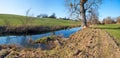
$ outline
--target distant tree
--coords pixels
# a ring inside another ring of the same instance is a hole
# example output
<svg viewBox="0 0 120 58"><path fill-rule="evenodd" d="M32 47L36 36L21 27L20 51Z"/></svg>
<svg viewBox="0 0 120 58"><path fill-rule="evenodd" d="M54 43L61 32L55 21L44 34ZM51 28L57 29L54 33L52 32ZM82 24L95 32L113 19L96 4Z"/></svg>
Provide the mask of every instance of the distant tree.
<svg viewBox="0 0 120 58"><path fill-rule="evenodd" d="M65 17L65 18L62 19L64 20L70 20L70 19Z"/></svg>
<svg viewBox="0 0 120 58"><path fill-rule="evenodd" d="M41 18L41 15L38 15L35 17L40 18Z"/></svg>
<svg viewBox="0 0 120 58"><path fill-rule="evenodd" d="M56 18L56 14L54 12L53 14L48 17L50 18Z"/></svg>
<svg viewBox="0 0 120 58"><path fill-rule="evenodd" d="M120 15L118 18L117 16L117 21L115 22L120 23Z"/></svg>
<svg viewBox="0 0 120 58"><path fill-rule="evenodd" d="M97 10L99 5L101 4L102 0L66 0L66 5L69 6L69 11L70 9L71 14L76 15L78 15L76 16L80 18L78 19L82 19L82 25L83 27L87 27L86 13L87 13L90 8L96 9Z"/></svg>
<svg viewBox="0 0 120 58"><path fill-rule="evenodd" d="M39 18L48 18L48 15L46 14L41 14L36 16Z"/></svg>
<svg viewBox="0 0 120 58"><path fill-rule="evenodd" d="M87 18L89 23L91 24L95 24L93 25L98 24L100 23L98 19L100 19L98 17L99 15L97 10L91 8L89 11L89 15L88 16L90 17Z"/></svg>
<svg viewBox="0 0 120 58"><path fill-rule="evenodd" d="M69 18L63 17L65 18L60 18L58 19L67 20L72 20Z"/></svg>
<svg viewBox="0 0 120 58"><path fill-rule="evenodd" d="M103 19L103 24L112 24L116 22L110 17L106 17L108 18Z"/></svg>

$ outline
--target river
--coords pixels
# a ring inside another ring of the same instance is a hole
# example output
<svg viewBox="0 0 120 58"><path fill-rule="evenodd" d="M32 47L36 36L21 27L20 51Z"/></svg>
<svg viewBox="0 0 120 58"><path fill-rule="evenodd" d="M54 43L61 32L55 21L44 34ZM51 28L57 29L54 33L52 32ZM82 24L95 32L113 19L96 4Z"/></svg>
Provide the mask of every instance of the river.
<svg viewBox="0 0 120 58"><path fill-rule="evenodd" d="M15 36L17 35L13 36L9 35L5 36L0 36L0 45L5 44L10 45L8 44L13 44L24 47L35 47L39 46L35 44L31 44L28 40L34 40L47 36L51 36L53 33L54 32L50 32L42 34L31 35L27 35ZM72 34L78 31L79 30L81 30L81 27L77 27L73 28L65 29L62 30L54 31L55 36L56 35L61 35L66 38L67 38Z"/></svg>

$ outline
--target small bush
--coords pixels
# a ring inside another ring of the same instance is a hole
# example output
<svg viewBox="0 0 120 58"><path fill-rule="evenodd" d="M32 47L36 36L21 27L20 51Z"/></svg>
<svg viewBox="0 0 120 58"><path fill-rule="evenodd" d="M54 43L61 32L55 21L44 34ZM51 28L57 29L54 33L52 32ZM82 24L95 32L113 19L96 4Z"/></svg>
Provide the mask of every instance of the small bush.
<svg viewBox="0 0 120 58"><path fill-rule="evenodd" d="M48 41L54 40L56 37L54 36L47 36L49 37L45 37L35 40L35 44L36 43L48 44Z"/></svg>

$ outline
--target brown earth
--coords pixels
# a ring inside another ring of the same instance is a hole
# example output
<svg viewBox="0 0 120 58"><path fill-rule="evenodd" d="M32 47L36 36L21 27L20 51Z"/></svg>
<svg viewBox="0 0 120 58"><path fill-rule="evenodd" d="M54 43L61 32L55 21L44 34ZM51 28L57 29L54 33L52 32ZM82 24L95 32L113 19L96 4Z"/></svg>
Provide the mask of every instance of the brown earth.
<svg viewBox="0 0 120 58"><path fill-rule="evenodd" d="M36 49L14 49L16 48L12 49L5 49L5 48L0 50L0 55L2 55L2 57L11 58L16 58L14 57L18 58L16 57L21 58L120 58L120 49L117 45L113 38L106 32L104 30L98 29L86 29L79 31L72 35L71 35L69 39L65 40L62 41L65 41L61 44L60 45L58 43L60 42L55 43L59 45L55 47L54 49L50 50L41 50L40 48Z"/></svg>

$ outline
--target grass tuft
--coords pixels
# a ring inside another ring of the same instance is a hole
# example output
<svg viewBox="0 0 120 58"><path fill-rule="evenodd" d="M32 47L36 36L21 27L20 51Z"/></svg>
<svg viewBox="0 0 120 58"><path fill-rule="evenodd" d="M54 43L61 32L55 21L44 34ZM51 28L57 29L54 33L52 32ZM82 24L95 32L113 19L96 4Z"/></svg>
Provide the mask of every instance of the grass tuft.
<svg viewBox="0 0 120 58"><path fill-rule="evenodd" d="M54 36L47 36L49 37L45 37L35 40L35 43L38 43L47 44L49 40L50 41L56 39L56 37Z"/></svg>

